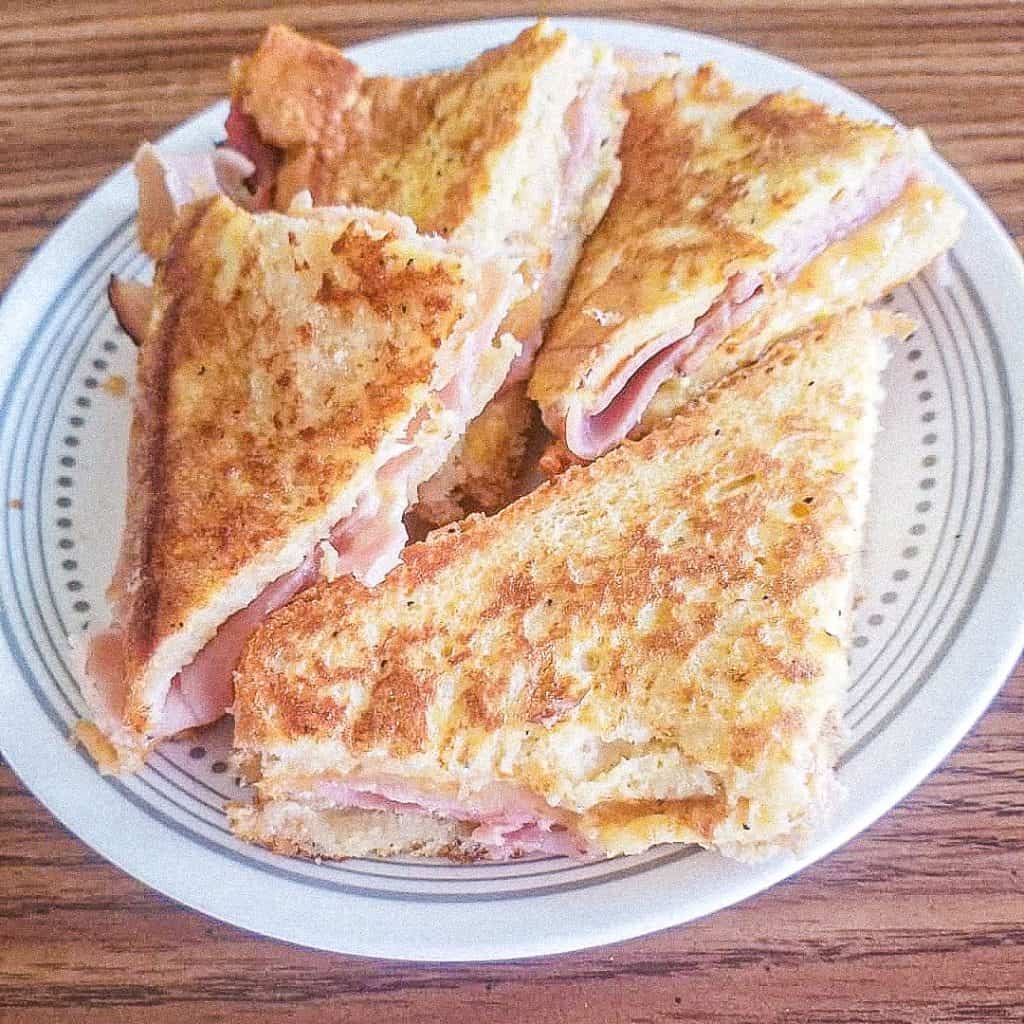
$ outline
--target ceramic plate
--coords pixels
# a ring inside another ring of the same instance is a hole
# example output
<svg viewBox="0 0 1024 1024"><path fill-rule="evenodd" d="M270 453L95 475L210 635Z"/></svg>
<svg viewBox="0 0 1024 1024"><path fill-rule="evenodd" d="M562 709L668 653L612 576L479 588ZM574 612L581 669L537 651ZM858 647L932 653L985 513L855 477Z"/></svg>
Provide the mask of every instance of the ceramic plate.
<svg viewBox="0 0 1024 1024"><path fill-rule="evenodd" d="M1024 639L1024 543L1021 439L1024 404L1024 274L1019 256L997 221L963 180L937 157L928 169L970 211L963 236L944 274L930 273L897 293L894 304L921 324L915 336L898 350L889 367L852 653L853 669L846 715L851 739L838 768L848 796L839 811L805 854L746 867L691 848L665 847L642 856L584 865L558 859L458 866L410 861L318 864L285 858L239 844L228 831L221 806L237 793L225 760L231 735L226 723L200 741L165 744L142 773L126 780L101 777L84 754L65 742L71 725L84 709L67 640L106 620L104 589L110 576L123 515L129 399L120 385L134 378L134 347L118 329L104 296L110 273L145 279L151 270L134 237L136 190L125 167L92 194L39 251L8 292L2 306L0 441L0 613L0 744L11 766L61 821L97 851L143 882L200 911L263 934L346 953L426 960L484 960L559 952L611 942L688 921L757 892L827 853L870 824L932 770L976 720L1006 676ZM811 96L861 117L884 117L877 108L826 80L777 59L725 42L659 27L597 20L569 21L578 34L620 45L677 51L695 63L714 59L736 80L758 90L800 86ZM463 63L485 48L511 39L526 22L492 21L440 27L360 45L349 52L370 71L407 74ZM221 102L180 127L164 141L170 148L204 147L221 138L226 104Z"/></svg>

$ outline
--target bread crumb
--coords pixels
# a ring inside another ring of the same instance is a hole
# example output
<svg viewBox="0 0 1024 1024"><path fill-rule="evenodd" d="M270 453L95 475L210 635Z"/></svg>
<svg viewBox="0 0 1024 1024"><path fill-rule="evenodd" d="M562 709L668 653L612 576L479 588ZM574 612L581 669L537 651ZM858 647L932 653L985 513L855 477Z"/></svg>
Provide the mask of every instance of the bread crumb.
<svg viewBox="0 0 1024 1024"><path fill-rule="evenodd" d="M334 580L339 574L339 569L341 560L337 550L330 542L325 540L320 542L318 546L320 551L320 572L323 578L329 582Z"/></svg>
<svg viewBox="0 0 1024 1024"><path fill-rule="evenodd" d="M9 499L8 507L13 510L21 510L23 507L23 503L21 499L17 498Z"/></svg>
<svg viewBox="0 0 1024 1024"><path fill-rule="evenodd" d="M127 392L127 381L122 375L110 375L101 385L104 391L115 397L123 397Z"/></svg>
<svg viewBox="0 0 1024 1024"><path fill-rule="evenodd" d="M116 748L94 723L82 720L76 723L69 734L68 739L72 746L81 744L95 763L102 774L115 773L120 765Z"/></svg>

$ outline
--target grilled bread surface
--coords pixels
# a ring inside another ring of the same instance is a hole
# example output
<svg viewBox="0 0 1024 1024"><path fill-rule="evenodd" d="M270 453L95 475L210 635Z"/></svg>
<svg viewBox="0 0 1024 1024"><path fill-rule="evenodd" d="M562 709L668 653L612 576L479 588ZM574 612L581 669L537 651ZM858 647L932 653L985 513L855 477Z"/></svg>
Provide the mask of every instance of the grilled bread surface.
<svg viewBox="0 0 1024 1024"><path fill-rule="evenodd" d="M565 111L588 76L601 67L611 71L611 54L606 48L584 45L542 21L508 44L488 51L459 70L411 78L369 77L333 47L310 40L283 26L272 26L254 55L234 63L231 93L244 112L253 118L264 141L284 150L284 162L278 176L274 203L284 210L298 192L309 189L318 204L354 203L411 216L420 230L495 245L515 242L526 247L548 239L551 209L568 143L563 126ZM602 112L607 132L621 131L624 115L617 101ZM602 149L602 164L615 165L616 144ZM609 196L615 182L609 178L606 185Z"/></svg>
<svg viewBox="0 0 1024 1024"><path fill-rule="evenodd" d="M952 247L959 235L965 211L945 191L930 183L919 181L911 183L897 201L847 238L833 244L811 261L763 311L717 346L693 373L674 377L662 384L631 437L642 437L673 416L697 394L730 372L757 359L772 341L818 319L877 301L910 279Z"/></svg>
<svg viewBox="0 0 1024 1024"><path fill-rule="evenodd" d="M125 637L125 665L129 688L126 720L145 733L174 673L206 643L229 614L247 605L270 581L295 568L349 511L381 465L405 447L414 419L443 413L437 391L452 379L464 354L456 340L486 289L485 274L512 275L507 265L467 257L440 242L419 237L408 220L339 209L305 217L246 213L222 197L192 205L182 217L168 255L157 267L152 314L138 369L139 396L131 431L126 534L111 594ZM513 355L510 340L483 362L477 387L493 395Z"/></svg>
<svg viewBox="0 0 1024 1024"><path fill-rule="evenodd" d="M587 242L564 307L550 328L531 381L530 392L542 409L555 408L570 396L578 396L587 410L595 406L605 383L643 344L668 332L683 338L737 274L769 272L797 224L821 212L837 197L856 192L883 162L905 156L927 144L920 133L905 133L886 125L850 120L792 92L759 97L740 91L707 65L695 74L678 74L625 97L630 116L621 146L622 180L605 217ZM790 316L776 337L809 321ZM772 339L769 330L759 332L760 349ZM950 233L941 222L934 229L945 240ZM927 243L923 248L934 255L939 247Z"/></svg>
<svg viewBox="0 0 1024 1024"><path fill-rule="evenodd" d="M847 671L846 652L853 562L860 543L886 336L897 327L891 317L859 311L782 340L760 362L731 374L642 441L628 443L589 466L574 468L491 518L474 516L406 549L402 565L373 591L345 578L318 585L277 614L251 639L236 675L236 743L239 760L256 785L256 802L230 812L238 834L275 849L318 856L413 853L480 857L464 824L431 816L320 808L307 797L315 782L384 774L437 794L469 796L497 783L542 797L601 855L635 852L661 842L696 842L745 859L795 843L830 801Z"/></svg>

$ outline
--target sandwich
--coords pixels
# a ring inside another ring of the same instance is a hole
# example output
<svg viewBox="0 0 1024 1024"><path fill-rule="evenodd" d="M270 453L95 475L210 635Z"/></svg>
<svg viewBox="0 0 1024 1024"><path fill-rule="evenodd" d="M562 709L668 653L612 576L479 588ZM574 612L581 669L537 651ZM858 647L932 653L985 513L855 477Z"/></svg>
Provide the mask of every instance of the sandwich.
<svg viewBox="0 0 1024 1024"><path fill-rule="evenodd" d="M771 342L821 318L880 298L948 249L958 236L963 212L948 195L924 179L919 161L928 144L922 132L850 120L792 92L758 97L738 90L708 66L693 74L676 73L626 97L629 119L620 150L622 181L604 218L586 244L565 304L551 326L528 387L557 443L544 459L549 473L609 451L640 424L649 405L659 396L645 430L724 374L758 357Z"/></svg>
<svg viewBox="0 0 1024 1024"><path fill-rule="evenodd" d="M517 257L522 284L504 327L523 347L485 421L471 426L453 464L434 484L419 514L436 523L473 508L492 510L509 501L521 469L526 436L536 421L536 409L525 392L543 326L560 305L583 242L603 215L619 178L617 151L626 115L621 102L622 78L609 48L587 44L541 20L510 43L488 51L460 69L410 78L368 76L338 50L278 24L269 28L256 52L233 63L226 146L204 162L192 156L176 159L143 147L137 160L144 244L157 257L179 202L219 189L252 206L287 210L296 196L308 193L316 205L355 204L410 216L420 231L492 251L503 248ZM238 195L239 176L250 185L248 198Z"/></svg>
<svg viewBox="0 0 1024 1024"><path fill-rule="evenodd" d="M136 769L153 743L220 718L231 705L231 673L245 640L264 617L320 577L347 574L373 585L395 564L406 537L401 520L420 483L438 471L467 425L499 388L519 348L513 338L497 334L520 283L511 262L417 233L406 217L354 208L294 208L292 214L246 212L222 195L191 203L179 215L149 296L141 289L114 288L140 341L137 390L129 447L126 527L110 593L114 624L90 641L84 687L93 722L78 732L105 769Z"/></svg>
<svg viewBox="0 0 1024 1024"><path fill-rule="evenodd" d="M861 310L808 327L690 401L672 421L586 466L575 466L492 517L472 516L406 548L400 565L372 591L345 577L319 583L269 619L248 642L236 675L234 756L255 797L228 810L239 837L285 854L323 857L421 855L466 860L557 854L590 858L636 853L660 843L695 843L746 860L798 845L833 800L847 667L851 581L862 532L887 335L904 329L894 316Z"/></svg>

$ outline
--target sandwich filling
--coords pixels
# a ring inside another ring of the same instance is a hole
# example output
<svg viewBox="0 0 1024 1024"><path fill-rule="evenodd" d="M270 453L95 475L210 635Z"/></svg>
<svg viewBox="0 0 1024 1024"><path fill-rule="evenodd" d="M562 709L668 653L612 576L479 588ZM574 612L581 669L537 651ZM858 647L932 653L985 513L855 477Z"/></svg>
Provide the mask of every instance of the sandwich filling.
<svg viewBox="0 0 1024 1024"><path fill-rule="evenodd" d="M529 380L535 359L543 340L543 324L556 313L562 302L583 243L595 225L586 215L588 205L599 187L594 175L601 148L609 142L605 126L617 87L614 67L606 67L596 70L566 110L564 124L568 149L561 166L559 187L552 201L551 221L553 225L548 265L539 282L539 303L527 298L534 322L527 329L514 332L522 343L521 351L512 363L500 394ZM517 322L522 316L522 311L516 311Z"/></svg>
<svg viewBox="0 0 1024 1024"><path fill-rule="evenodd" d="M905 156L886 159L856 192L837 197L824 210L793 225L777 240L775 264L765 273L741 272L733 275L717 299L687 333L667 332L651 339L618 368L588 407L581 396L573 396L565 403L563 424L549 423L555 430L563 426L566 446L578 457L591 461L620 443L637 424L662 383L676 375L694 373L718 343L755 316L770 301L768 292L775 283L785 287L808 263L831 245L846 239L899 199L918 174L914 162Z"/></svg>
<svg viewBox="0 0 1024 1024"><path fill-rule="evenodd" d="M611 113L614 109L614 99L619 90L618 73L613 65L602 65L595 70L566 111L564 121L568 150L561 168L560 188L552 204L552 222L555 226L552 235L550 261L542 283L542 316L545 321L555 314L561 305L582 245L596 223L592 216L587 216L588 203L598 184L595 180L601 148L610 144Z"/></svg>
<svg viewBox="0 0 1024 1024"><path fill-rule="evenodd" d="M170 681L163 707L150 717L154 727L148 738L156 741L215 721L230 710L232 699L232 674L248 637L272 614L322 577L350 574L368 586L376 585L396 565L407 538L403 516L420 483L437 469L451 437L461 436L470 420L479 412L475 384L519 280L492 262L483 266L481 295L456 329L462 340L452 339L460 357L452 377L436 389L428 405L415 414L394 453L379 466L371 483L360 493L352 509L295 569L277 578L252 601L225 620L214 635ZM90 640L86 669L91 709L99 727L112 736L120 730L127 685L122 657L124 637L115 606L115 623ZM129 308L117 310L119 318L127 317L138 333L134 340L144 345L138 308L146 304L145 293L115 285L110 293L124 295Z"/></svg>
<svg viewBox="0 0 1024 1024"><path fill-rule="evenodd" d="M247 184L252 194L254 207L259 210L268 209L272 206L273 187L282 154L278 149L264 142L261 138L254 118L244 113L237 100L233 98L225 125L227 144L223 149L231 149L249 161L252 168Z"/></svg>
<svg viewBox="0 0 1024 1024"><path fill-rule="evenodd" d="M579 858L588 856L588 843L572 827L567 816L523 788L509 783L494 783L465 797L441 794L399 778L381 776L338 780L319 780L294 798L302 804L318 810L366 810L430 816L435 818L469 824L472 828L468 839L487 859L506 860L531 855L565 856Z"/></svg>
<svg viewBox="0 0 1024 1024"><path fill-rule="evenodd" d="M188 204L217 194L225 195L245 210L265 209L264 196L252 191L250 185L262 170L262 165L251 160L241 151L226 146L207 150L168 154L160 152L149 143L144 143L135 154L133 166L138 185L139 201L137 230L143 247L149 255L160 256L166 248L179 209Z"/></svg>

